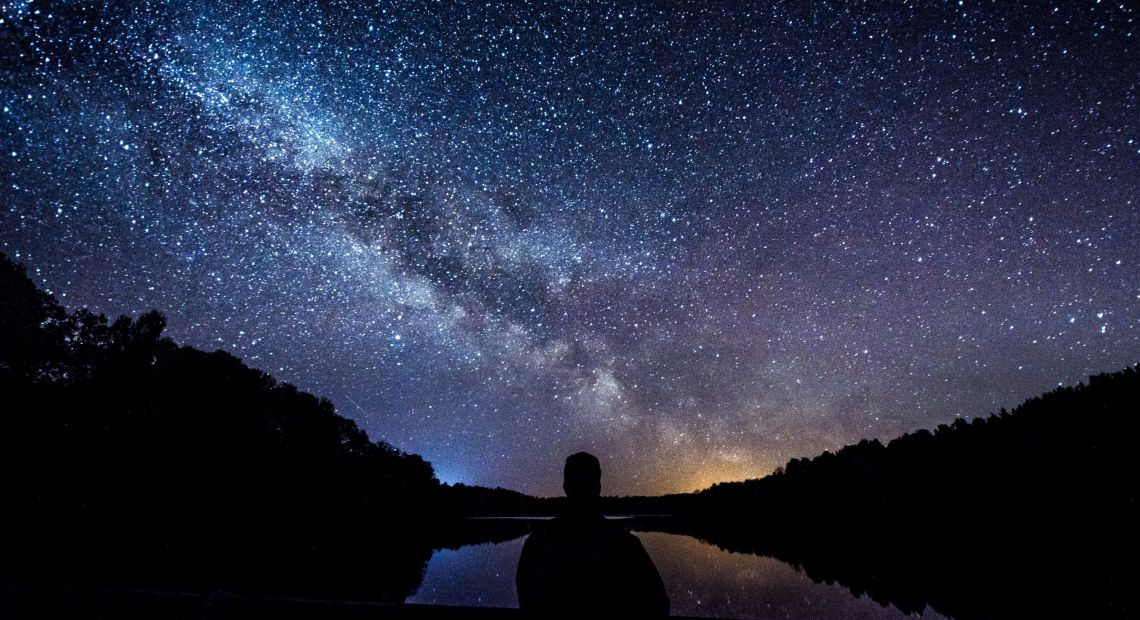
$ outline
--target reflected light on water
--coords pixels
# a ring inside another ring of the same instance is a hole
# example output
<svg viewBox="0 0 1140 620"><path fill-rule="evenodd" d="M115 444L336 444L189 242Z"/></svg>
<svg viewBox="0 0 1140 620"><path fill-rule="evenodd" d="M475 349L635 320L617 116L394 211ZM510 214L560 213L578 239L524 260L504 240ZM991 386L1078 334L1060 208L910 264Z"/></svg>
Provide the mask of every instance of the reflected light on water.
<svg viewBox="0 0 1140 620"><path fill-rule="evenodd" d="M446 605L459 605L501 607L518 607L518 601L515 586L515 575L525 536L510 541L467 546L457 550L436 550L426 568L423 582L415 594L407 599L406 603Z"/></svg>
<svg viewBox="0 0 1140 620"><path fill-rule="evenodd" d="M768 557L728 552L688 536L653 532L637 532L638 536L657 566L670 596L672 614L732 618L849 618L904 618L909 617L893 606L884 607L866 597L856 598L847 589L835 584L818 584L790 565ZM928 609L922 618L945 618Z"/></svg>
<svg viewBox="0 0 1140 620"><path fill-rule="evenodd" d="M729 618L767 618L804 619L812 618L891 619L909 617L893 606L884 607L866 597L858 598L838 584L819 584L791 566L772 558L728 552L688 536L653 532L635 532L658 567L670 597L672 614ZM525 536L504 543L474 545L455 550L437 550L427 565L423 582L416 594L405 602L423 604L517 607L515 575ZM929 610L921 618L945 618Z"/></svg>

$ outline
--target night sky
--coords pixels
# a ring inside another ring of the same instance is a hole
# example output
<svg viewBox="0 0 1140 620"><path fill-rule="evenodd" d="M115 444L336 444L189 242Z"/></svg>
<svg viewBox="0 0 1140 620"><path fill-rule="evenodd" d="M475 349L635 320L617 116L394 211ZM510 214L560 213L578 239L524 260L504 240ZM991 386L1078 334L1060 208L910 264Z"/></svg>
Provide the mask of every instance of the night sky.
<svg viewBox="0 0 1140 620"><path fill-rule="evenodd" d="M558 495L563 457L583 448L600 456L608 493L659 493L766 474L793 457L997 411L1056 386L1140 362L1140 12L1133 2L631 3L411 3L222 1L0 2L0 247L69 308L85 306L112 316L161 309L177 342L233 352L249 364L331 400L371 435L431 460L439 478Z"/></svg>

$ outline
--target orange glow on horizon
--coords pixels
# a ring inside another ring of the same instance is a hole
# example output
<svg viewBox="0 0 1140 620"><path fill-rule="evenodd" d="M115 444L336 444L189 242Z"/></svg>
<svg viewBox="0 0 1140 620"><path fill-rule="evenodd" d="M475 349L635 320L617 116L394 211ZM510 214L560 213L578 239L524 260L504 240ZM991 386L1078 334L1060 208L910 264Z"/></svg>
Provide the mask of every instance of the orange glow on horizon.
<svg viewBox="0 0 1140 620"><path fill-rule="evenodd" d="M777 465L760 462L728 460L721 458L717 458L700 464L697 468L686 471L680 471L668 485L672 490L668 493L686 493L700 491L708 488L717 483L740 481L765 477L770 474L776 469Z"/></svg>

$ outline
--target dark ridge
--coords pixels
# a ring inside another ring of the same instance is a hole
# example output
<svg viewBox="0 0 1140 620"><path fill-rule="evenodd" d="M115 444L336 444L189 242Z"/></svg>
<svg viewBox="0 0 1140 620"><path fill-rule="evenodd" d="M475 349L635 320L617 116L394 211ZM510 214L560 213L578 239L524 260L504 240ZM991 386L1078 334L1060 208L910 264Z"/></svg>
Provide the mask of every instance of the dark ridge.
<svg viewBox="0 0 1140 620"><path fill-rule="evenodd" d="M926 605L957 618L1020 617L1137 617L1137 510L1140 487L1140 451L1136 450L1140 393L1140 366L1089 378L1088 384L1056 389L1007 412L907 434L884 445L872 439L809 459L795 459L767 478L717 485L675 504L680 519L669 528L691 534L729 550L771 555L803 568L815 581L840 582L858 595L865 593L880 603L892 603L907 612L921 611Z"/></svg>
<svg viewBox="0 0 1140 620"><path fill-rule="evenodd" d="M399 601L415 591L434 544L432 535L439 520L440 487L427 461L368 438L352 421L336 415L332 404L251 368L224 351L207 352L177 345L162 335L166 319L157 312L111 320L83 309L68 313L49 295L36 289L21 267L0 254L0 495L4 499L0 515L0 582L122 586L204 592L220 588L238 592Z"/></svg>

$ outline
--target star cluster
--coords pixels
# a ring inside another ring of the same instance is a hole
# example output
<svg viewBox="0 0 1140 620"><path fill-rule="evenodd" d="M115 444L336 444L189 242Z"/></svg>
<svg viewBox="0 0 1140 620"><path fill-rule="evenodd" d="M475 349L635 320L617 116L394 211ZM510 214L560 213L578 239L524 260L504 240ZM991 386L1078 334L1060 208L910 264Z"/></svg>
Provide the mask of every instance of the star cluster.
<svg viewBox="0 0 1140 620"><path fill-rule="evenodd" d="M1058 385L1140 362L1140 14L1128 2L918 2L632 3L260 1L0 2L0 250L26 263L32 275L66 305L115 314L162 309L178 342L226 350L286 381L327 397L371 434L432 460L440 478L556 495L564 455L584 448L602 456L608 493L687 491L721 480L760 476L791 458L993 411Z"/></svg>

